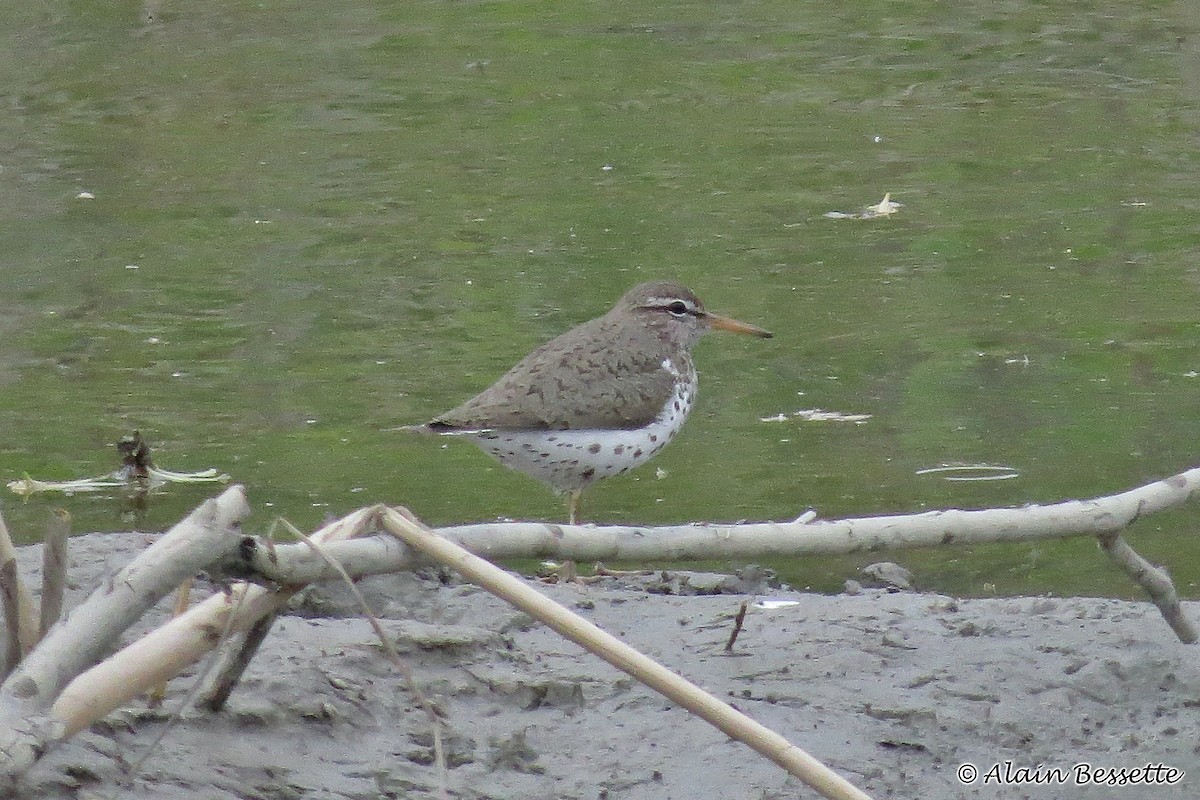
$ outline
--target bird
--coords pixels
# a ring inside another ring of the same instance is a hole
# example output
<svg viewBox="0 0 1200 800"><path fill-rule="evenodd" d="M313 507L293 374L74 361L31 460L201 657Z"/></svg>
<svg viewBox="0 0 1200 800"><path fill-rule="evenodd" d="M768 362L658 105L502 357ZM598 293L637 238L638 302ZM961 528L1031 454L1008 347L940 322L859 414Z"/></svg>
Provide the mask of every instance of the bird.
<svg viewBox="0 0 1200 800"><path fill-rule="evenodd" d="M578 325L537 348L482 392L423 424L407 427L421 432L467 438L510 468L535 478L568 495L567 509L571 525L578 524L582 490L597 480L627 472L652 458L677 435L693 406L699 382L690 350L711 329L771 339L771 333L754 325L709 312L691 289L675 281L646 282L629 289L606 314Z"/></svg>

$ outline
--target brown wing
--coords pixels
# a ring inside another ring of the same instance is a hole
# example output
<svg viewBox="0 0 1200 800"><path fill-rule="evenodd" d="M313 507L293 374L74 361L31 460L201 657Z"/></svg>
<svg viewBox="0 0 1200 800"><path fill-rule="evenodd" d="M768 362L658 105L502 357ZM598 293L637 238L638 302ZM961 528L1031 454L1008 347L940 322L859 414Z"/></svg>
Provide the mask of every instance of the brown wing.
<svg viewBox="0 0 1200 800"><path fill-rule="evenodd" d="M631 330L605 315L575 328L537 349L482 393L429 422L429 427L439 431L489 429L551 430L568 429L624 429L640 427L656 417L671 392L675 378L662 366L666 356L663 342L643 328ZM685 354L675 357L677 370L685 372L690 368Z"/></svg>

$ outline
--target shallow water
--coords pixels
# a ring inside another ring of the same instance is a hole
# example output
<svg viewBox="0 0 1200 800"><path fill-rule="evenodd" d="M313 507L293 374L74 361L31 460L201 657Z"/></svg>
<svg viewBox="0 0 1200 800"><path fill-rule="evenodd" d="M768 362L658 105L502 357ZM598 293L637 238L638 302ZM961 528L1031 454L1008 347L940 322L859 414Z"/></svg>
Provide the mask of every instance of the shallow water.
<svg viewBox="0 0 1200 800"><path fill-rule="evenodd" d="M1187 4L856 4L851 8L798 8L790 3L548 6L530 3L228 4L215 9L148 4L9 6L2 58L8 114L0 115L0 221L5 313L0 321L0 473L65 479L114 469L113 441L136 427L148 437L162 466L183 471L215 466L248 486L260 528L278 513L305 527L373 501L406 504L432 524L504 517L562 519L561 500L462 442L443 443L384 431L444 411L489 383L534 345L604 310L633 282L671 276L691 284L712 308L774 330L771 342L713 335L698 347L701 397L680 439L648 466L589 491L583 513L595 521L792 518L811 505L826 517L1038 502L1108 493L1197 465L1196 129L1200 79L1196 15ZM1128 593L1128 587L1088 541L899 554L923 586L954 592ZM16 532L37 536L49 507L69 507L78 530L166 527L211 492L177 486L132 519L112 497L5 499L1 508ZM1131 538L1149 559L1165 562L1191 595L1200 576L1188 510L1143 521ZM798 584L835 589L856 561L819 559L779 566ZM966 484L916 472L940 464L1011 466L1019 478ZM899 213L870 220L825 218L877 203L889 191ZM803 420L791 413L810 408L872 416L866 423Z"/></svg>

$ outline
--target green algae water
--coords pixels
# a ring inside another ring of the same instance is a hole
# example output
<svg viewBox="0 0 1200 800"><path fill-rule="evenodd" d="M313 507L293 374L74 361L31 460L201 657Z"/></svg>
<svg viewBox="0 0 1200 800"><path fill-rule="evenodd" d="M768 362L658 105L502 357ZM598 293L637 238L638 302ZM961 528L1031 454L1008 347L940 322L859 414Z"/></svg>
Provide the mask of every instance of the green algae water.
<svg viewBox="0 0 1200 800"><path fill-rule="evenodd" d="M769 343L712 335L698 347L699 403L679 439L646 467L588 491L583 516L601 523L793 518L811 506L825 518L1042 502L1110 493L1200 464L1198 271L1200 15L1186 4L864 3L825 8L783 2L618 4L348 2L331 7L293 2L184 7L155 3L5 5L0 162L0 478L74 479L115 469L117 438L141 429L162 467L184 471L214 467L248 486L258 530L280 513L303 528L374 501L408 505L432 525L500 518L562 519L561 499L470 447L386 431L447 409L486 386L538 343L607 309L626 288L648 278L680 278L713 308L773 330ZM1133 591L1087 540L888 554L915 571L918 586L950 592L1127 594ZM112 495L2 499L0 508L17 534L37 538L51 507L69 508L77 530L164 529L217 489L173 485L136 511ZM1132 530L1131 542L1196 596L1195 507L1151 518ZM835 590L866 558L772 563L795 585ZM949 463L1007 466L1015 479L962 483L918 471ZM877 203L888 191L901 208L877 219L829 218ZM810 408L871 417L861 424L794 416Z"/></svg>

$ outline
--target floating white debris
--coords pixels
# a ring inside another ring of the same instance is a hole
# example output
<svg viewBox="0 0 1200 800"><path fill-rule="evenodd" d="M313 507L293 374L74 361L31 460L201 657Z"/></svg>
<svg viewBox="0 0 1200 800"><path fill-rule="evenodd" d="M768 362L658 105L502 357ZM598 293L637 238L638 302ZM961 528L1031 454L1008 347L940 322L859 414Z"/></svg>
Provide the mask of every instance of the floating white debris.
<svg viewBox="0 0 1200 800"><path fill-rule="evenodd" d="M1020 473L1016 469L1007 466L983 464L972 464L970 465L945 465L917 470L915 475L938 475L947 481L961 482L1006 480L1019 477Z"/></svg>
<svg viewBox="0 0 1200 800"><path fill-rule="evenodd" d="M869 414L856 414L821 410L823 409L803 409L792 412L790 415L782 413L768 417L759 418L761 422L785 422L792 418L799 418L805 421L820 422L832 421L837 422L849 422L860 425L865 423L873 417Z"/></svg>
<svg viewBox="0 0 1200 800"><path fill-rule="evenodd" d="M135 486L137 482L108 476L60 481L42 481L27 476L19 480L10 481L6 486L11 492L26 497L35 493L49 491L56 491L69 494L98 491L108 489ZM225 483L230 480L230 476L212 469L191 473L183 473L149 467L149 488L155 488L167 483L203 483L214 482Z"/></svg>
<svg viewBox="0 0 1200 800"><path fill-rule="evenodd" d="M215 469L211 468L197 472L187 473L171 471L152 466L149 470L149 475L152 482L156 480L163 482L186 483L218 482L223 483L230 481L230 476L224 473L220 473Z"/></svg>
<svg viewBox="0 0 1200 800"><path fill-rule="evenodd" d="M807 409L794 412L792 415L808 421L827 421L850 422L857 424L863 424L873 417L869 414L853 414L831 411L826 411L819 409Z"/></svg>
<svg viewBox="0 0 1200 800"><path fill-rule="evenodd" d="M21 479L8 482L7 486L10 491L21 496L28 496L38 492L47 491L60 491L68 495L76 493L97 491L108 488L117 488L127 486L127 481L97 478L93 479L78 479L67 481L41 481L27 476Z"/></svg>
<svg viewBox="0 0 1200 800"><path fill-rule="evenodd" d="M884 216L890 215L895 213L904 205L890 200L890 193L885 193L883 199L877 204L873 206L869 206L864 212L865 215Z"/></svg>
<svg viewBox="0 0 1200 800"><path fill-rule="evenodd" d="M753 607L761 609L772 610L781 608L797 606L801 604L800 601L770 598L759 598L754 602Z"/></svg>
<svg viewBox="0 0 1200 800"><path fill-rule="evenodd" d="M86 191L81 191L76 195L76 199L85 200L92 200L96 198L93 193Z"/></svg>
<svg viewBox="0 0 1200 800"><path fill-rule="evenodd" d="M890 200L890 193L885 193L883 199L877 204L868 206L858 213L854 213L834 211L826 212L823 216L830 219L849 219L866 220L895 214L904 204Z"/></svg>

